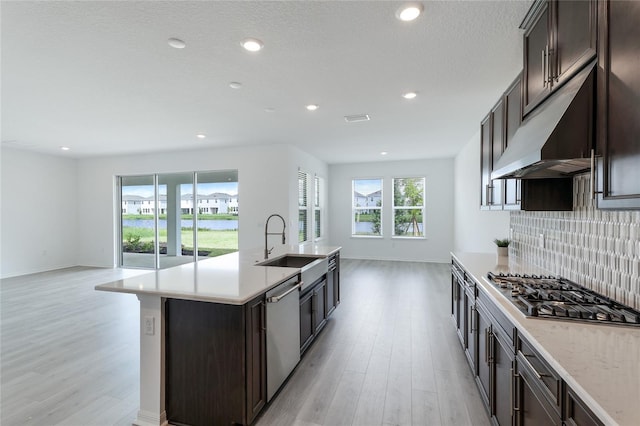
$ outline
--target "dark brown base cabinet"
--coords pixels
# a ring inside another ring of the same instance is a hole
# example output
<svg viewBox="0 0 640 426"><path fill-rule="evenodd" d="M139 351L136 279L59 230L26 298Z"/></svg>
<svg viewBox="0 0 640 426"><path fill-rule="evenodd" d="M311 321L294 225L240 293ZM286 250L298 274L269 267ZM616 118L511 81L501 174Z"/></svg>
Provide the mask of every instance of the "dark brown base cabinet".
<svg viewBox="0 0 640 426"><path fill-rule="evenodd" d="M340 255L337 253L328 257L328 273L314 283L301 294L300 299L300 337L301 353L305 352L325 326L328 319L340 302Z"/></svg>
<svg viewBox="0 0 640 426"><path fill-rule="evenodd" d="M488 296L478 289L476 293L475 307L472 312L475 316L471 322L475 331L471 338L475 339L477 349L475 363L472 367L479 390L494 424L506 425L511 424L514 400L514 385L513 380L514 358L513 340L514 329L502 316L495 306L488 300Z"/></svg>
<svg viewBox="0 0 640 426"><path fill-rule="evenodd" d="M266 356L265 309L264 296L241 306L175 299L167 299L166 306L166 408L169 423L179 425L250 424L266 403Z"/></svg>
<svg viewBox="0 0 640 426"><path fill-rule="evenodd" d="M329 257L328 262L327 287L327 316L331 315L340 302L340 255L338 253Z"/></svg>
<svg viewBox="0 0 640 426"><path fill-rule="evenodd" d="M472 370L482 398L494 424L510 424L514 397L513 380L514 357L513 340L513 333L505 331L503 327L510 328L507 320L503 318L484 293L479 290L471 277L454 261L452 265L452 299L451 310L457 329L457 333L462 345ZM494 318L500 315L500 322Z"/></svg>
<svg viewBox="0 0 640 426"><path fill-rule="evenodd" d="M521 336L511 321L496 305L492 298L456 260L452 260L451 311L460 341L475 378L479 392L493 425L537 426L542 425L577 425L594 426L602 424L526 339Z"/></svg>
<svg viewBox="0 0 640 426"><path fill-rule="evenodd" d="M565 426L602 426L604 425L587 407L575 394L570 388L565 388Z"/></svg>
<svg viewBox="0 0 640 426"><path fill-rule="evenodd" d="M562 381L557 374L531 346L527 341L519 336L518 340L517 365L517 396L516 424L521 425L557 424L562 426L561 413L561 397Z"/></svg>
<svg viewBox="0 0 640 426"><path fill-rule="evenodd" d="M300 296L300 336L301 354L308 348L325 325L328 317L326 308L327 288L327 281L326 276L317 281L307 290Z"/></svg>

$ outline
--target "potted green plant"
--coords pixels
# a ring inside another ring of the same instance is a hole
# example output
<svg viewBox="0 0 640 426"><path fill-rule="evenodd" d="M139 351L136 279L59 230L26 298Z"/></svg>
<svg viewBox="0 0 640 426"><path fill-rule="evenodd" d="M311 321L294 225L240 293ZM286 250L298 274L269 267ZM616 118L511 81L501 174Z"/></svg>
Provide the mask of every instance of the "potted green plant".
<svg viewBox="0 0 640 426"><path fill-rule="evenodd" d="M496 244L497 248L497 253L498 257L508 257L508 247L511 241L508 239L494 239L494 243Z"/></svg>

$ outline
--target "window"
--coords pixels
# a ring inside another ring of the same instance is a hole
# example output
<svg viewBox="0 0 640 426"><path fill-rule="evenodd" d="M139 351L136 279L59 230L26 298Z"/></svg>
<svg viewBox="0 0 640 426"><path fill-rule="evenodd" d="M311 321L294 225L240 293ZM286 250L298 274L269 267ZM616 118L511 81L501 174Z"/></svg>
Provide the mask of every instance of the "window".
<svg viewBox="0 0 640 426"><path fill-rule="evenodd" d="M120 176L118 188L121 206L120 225L118 231L120 238L120 266L131 267L163 268L208 257L212 257L238 250L238 170L221 170L219 171L187 172L138 176ZM235 199L234 211L230 213L224 205L221 209L207 207L208 202L215 194L223 195L225 199ZM153 218L140 216L142 213Z"/></svg>
<svg viewBox="0 0 640 426"><path fill-rule="evenodd" d="M352 182L352 236L382 236L382 179L354 179Z"/></svg>
<svg viewBox="0 0 640 426"><path fill-rule="evenodd" d="M322 235L321 218L321 199L320 195L321 187L321 179L317 176L315 176L314 183L314 219L314 235L315 239L319 239Z"/></svg>
<svg viewBox="0 0 640 426"><path fill-rule="evenodd" d="M298 228L299 232L299 242L306 242L308 239L307 227L308 219L308 212L307 208L308 204L307 193L307 174L299 170L298 173L298 195L299 203L298 201L299 213L299 224Z"/></svg>
<svg viewBox="0 0 640 426"><path fill-rule="evenodd" d="M424 195L425 177L419 177L417 178L393 178L393 206L394 226L393 235L404 237L424 237L424 213L425 199Z"/></svg>

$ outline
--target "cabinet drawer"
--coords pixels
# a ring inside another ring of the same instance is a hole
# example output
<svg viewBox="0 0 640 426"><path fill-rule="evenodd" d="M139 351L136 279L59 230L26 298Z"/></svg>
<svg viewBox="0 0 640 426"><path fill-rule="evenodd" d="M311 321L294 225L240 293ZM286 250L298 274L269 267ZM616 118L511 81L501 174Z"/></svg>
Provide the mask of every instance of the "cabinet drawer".
<svg viewBox="0 0 640 426"><path fill-rule="evenodd" d="M522 365L532 372L536 382L540 385L545 397L553 406L559 416L561 412L561 391L562 381L560 377L534 349L527 341L519 337L517 348L517 361L519 366Z"/></svg>
<svg viewBox="0 0 640 426"><path fill-rule="evenodd" d="M481 287L478 287L477 292L477 300L484 305L491 315L494 320L493 323L498 325L502 329L503 333L499 333L504 336L508 345L514 347L516 329L504 313L497 307L493 301L491 296L486 293Z"/></svg>
<svg viewBox="0 0 640 426"><path fill-rule="evenodd" d="M459 281L464 282L464 280L465 276L464 271L461 266L454 261L452 261L452 265L451 267L452 273Z"/></svg>
<svg viewBox="0 0 640 426"><path fill-rule="evenodd" d="M565 413L564 417L566 426L602 426L603 424L579 398L575 394L567 385L565 392Z"/></svg>

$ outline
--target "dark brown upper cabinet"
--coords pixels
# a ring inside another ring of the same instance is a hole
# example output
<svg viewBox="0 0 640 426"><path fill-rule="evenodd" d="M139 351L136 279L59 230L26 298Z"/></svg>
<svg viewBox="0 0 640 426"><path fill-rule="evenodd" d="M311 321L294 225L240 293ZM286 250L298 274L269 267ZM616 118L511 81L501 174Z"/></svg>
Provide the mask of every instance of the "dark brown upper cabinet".
<svg viewBox="0 0 640 426"><path fill-rule="evenodd" d="M508 147L516 131L519 127L522 121L522 98L521 94L522 88L522 72L508 88L504 95L504 150ZM516 210L520 209L520 180L514 179L505 179L504 209L509 210L515 209Z"/></svg>
<svg viewBox="0 0 640 426"><path fill-rule="evenodd" d="M491 179L491 173L496 163L509 144L521 123L522 119L522 105L521 101L522 73L512 83L490 112L481 122L481 210L520 210L543 211L569 211L573 209L573 191L572 178L534 179L529 180L511 179Z"/></svg>
<svg viewBox="0 0 640 426"><path fill-rule="evenodd" d="M502 210L502 206L503 180L491 180L491 173L493 170L493 164L498 160L504 149L502 142L503 104L501 99L481 123L481 197L481 209L486 210Z"/></svg>
<svg viewBox="0 0 640 426"><path fill-rule="evenodd" d="M640 42L640 1L600 1L598 7L598 54L597 88L598 110L596 122L597 146L597 155L601 157L600 166L596 168L600 189L597 202L598 208L627 209L640 209Z"/></svg>
<svg viewBox="0 0 640 426"><path fill-rule="evenodd" d="M525 30L523 47L524 61L523 84L523 115L527 114L591 60L596 54L596 0L537 0L531 8L520 26Z"/></svg>

